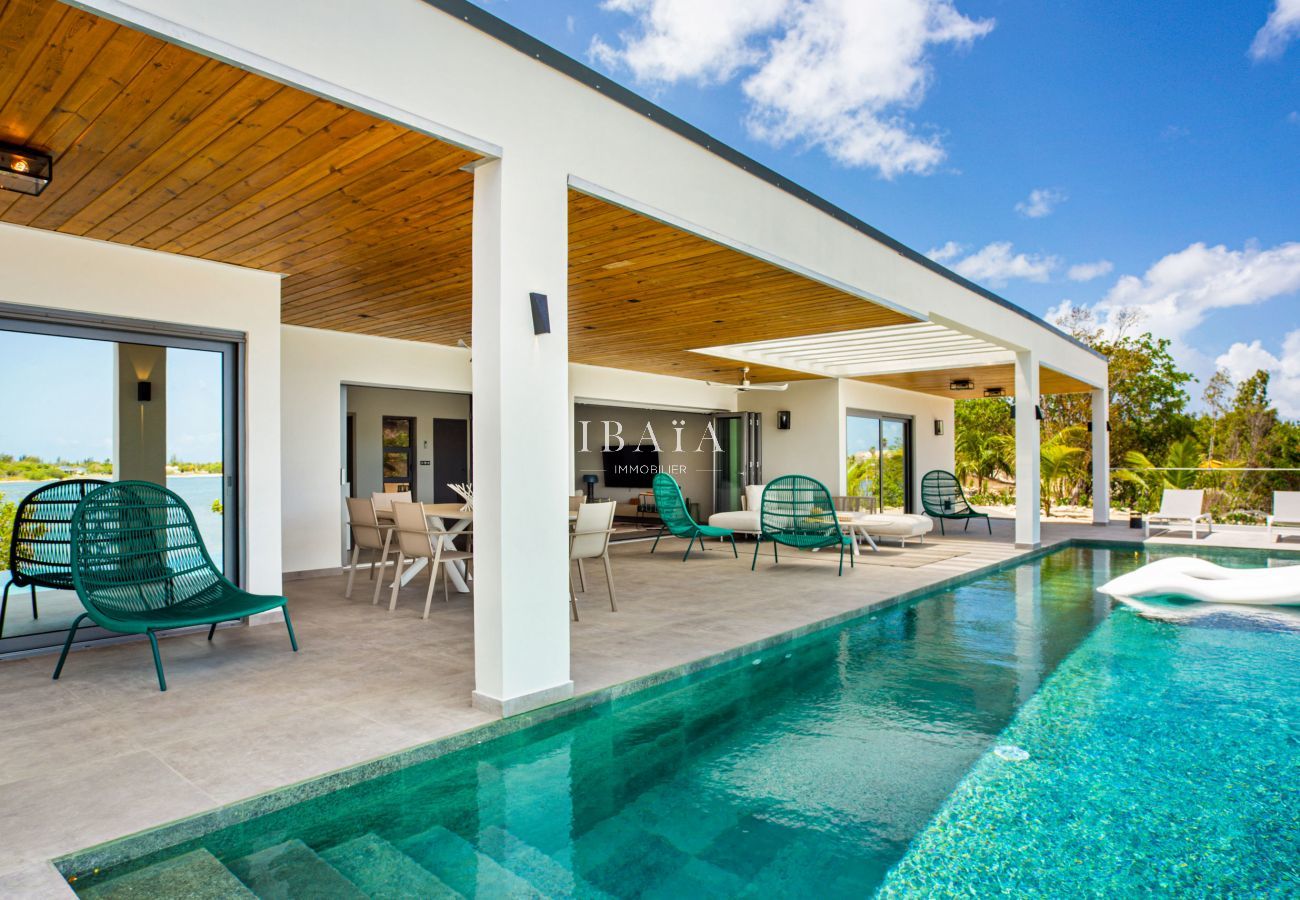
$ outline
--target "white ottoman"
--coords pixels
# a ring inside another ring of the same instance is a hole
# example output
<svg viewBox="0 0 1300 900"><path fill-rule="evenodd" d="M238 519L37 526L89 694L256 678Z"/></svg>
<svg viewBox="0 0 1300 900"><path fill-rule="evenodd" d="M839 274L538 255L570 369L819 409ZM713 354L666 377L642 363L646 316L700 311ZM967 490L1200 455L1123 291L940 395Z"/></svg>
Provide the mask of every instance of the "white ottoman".
<svg viewBox="0 0 1300 900"><path fill-rule="evenodd" d="M761 530L758 510L739 510L712 514L708 520L708 525L712 527L724 528L740 534L758 534Z"/></svg>
<svg viewBox="0 0 1300 900"><path fill-rule="evenodd" d="M853 524L854 528L877 538L897 538L900 542L900 546L904 546L907 539L915 537L923 541L923 536L933 530L934 523L928 516L915 514L890 513L872 514L864 513L854 517Z"/></svg>

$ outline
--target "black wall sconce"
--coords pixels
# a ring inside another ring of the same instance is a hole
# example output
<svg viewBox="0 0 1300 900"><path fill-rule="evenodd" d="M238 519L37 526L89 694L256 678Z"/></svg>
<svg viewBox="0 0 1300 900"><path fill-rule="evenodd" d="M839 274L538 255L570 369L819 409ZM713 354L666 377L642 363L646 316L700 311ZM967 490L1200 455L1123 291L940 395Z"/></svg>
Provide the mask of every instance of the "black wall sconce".
<svg viewBox="0 0 1300 900"><path fill-rule="evenodd" d="M940 419L934 419L933 424L934 436L942 436L944 433L944 420Z"/></svg>
<svg viewBox="0 0 1300 900"><path fill-rule="evenodd" d="M778 430L790 430L791 426L791 412L788 410L779 410L777 413L777 426Z"/></svg>
<svg viewBox="0 0 1300 900"><path fill-rule="evenodd" d="M52 180L52 158L48 155L26 148L10 144L0 143L0 188L33 196L39 196Z"/></svg>
<svg viewBox="0 0 1300 900"><path fill-rule="evenodd" d="M1091 434L1094 430L1093 422L1089 420L1087 424L1087 431ZM1110 433L1111 429L1111 425L1108 419L1106 423L1106 432Z"/></svg>
<svg viewBox="0 0 1300 900"><path fill-rule="evenodd" d="M142 403L147 402L151 402L152 398L152 382L145 380L137 381L137 401Z"/></svg>
<svg viewBox="0 0 1300 900"><path fill-rule="evenodd" d="M1044 421L1044 415L1041 406L1036 404L1034 408L1035 408L1035 416L1036 420L1040 421Z"/></svg>
<svg viewBox="0 0 1300 900"><path fill-rule="evenodd" d="M549 316L548 299L546 294L531 292L530 297L531 309L534 331L535 335L548 334L551 330Z"/></svg>

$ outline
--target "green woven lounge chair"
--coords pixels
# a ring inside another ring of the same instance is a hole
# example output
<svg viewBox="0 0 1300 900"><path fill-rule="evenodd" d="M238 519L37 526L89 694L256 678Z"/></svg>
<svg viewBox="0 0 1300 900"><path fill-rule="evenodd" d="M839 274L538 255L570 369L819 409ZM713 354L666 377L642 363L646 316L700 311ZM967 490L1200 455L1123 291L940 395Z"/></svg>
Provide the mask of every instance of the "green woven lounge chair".
<svg viewBox="0 0 1300 900"><path fill-rule="evenodd" d="M791 475L778 478L767 484L762 495L760 519L761 532L756 543L751 572L755 568L762 541L772 541L775 563L779 563L778 544L798 549L808 549L839 546L839 574L842 575L845 548L849 548L850 567L856 567L852 552L852 538L842 532L831 495L821 482L806 476Z"/></svg>
<svg viewBox="0 0 1300 900"><path fill-rule="evenodd" d="M278 608L282 610L293 651L298 649L284 596L251 595L228 581L213 562L204 545L191 511L178 495L152 482L127 481L104 485L90 492L77 507L71 522L71 563L73 584L86 611L77 617L70 629L52 678L58 679L80 623L87 618L111 632L145 634L150 640L160 690L167 690L156 634L160 630L210 624L208 639L212 640L217 624Z"/></svg>
<svg viewBox="0 0 1300 900"><path fill-rule="evenodd" d="M657 509L663 523L651 550L653 554L665 531L675 537L688 539L688 545L682 561L688 558L696 540L699 540L701 550L704 550L703 537L726 538L730 540L734 555L738 558L733 530L699 524L694 521L685 504L679 485L670 475L660 472L652 479Z"/></svg>
<svg viewBox="0 0 1300 900"><path fill-rule="evenodd" d="M958 480L954 474L943 470L932 470L923 476L921 487L922 506L925 513L939 522L942 536L944 532L944 519L964 520L964 531L968 528L970 519L984 519L991 535L991 520L987 514L974 510L970 505Z"/></svg>
<svg viewBox="0 0 1300 900"><path fill-rule="evenodd" d="M13 523L9 555L9 579L0 598L0 638L3 633L10 587L30 588L32 619L38 618L36 587L73 590L70 556L70 524L75 509L88 492L108 482L96 479L66 479L43 486L26 496L18 505Z"/></svg>

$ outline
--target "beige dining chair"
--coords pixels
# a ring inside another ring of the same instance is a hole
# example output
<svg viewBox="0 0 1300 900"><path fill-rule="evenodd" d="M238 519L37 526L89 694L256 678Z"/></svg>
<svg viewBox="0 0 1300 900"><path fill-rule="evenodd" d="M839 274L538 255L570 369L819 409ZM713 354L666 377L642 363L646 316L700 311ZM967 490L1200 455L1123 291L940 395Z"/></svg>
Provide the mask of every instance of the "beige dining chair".
<svg viewBox="0 0 1300 900"><path fill-rule="evenodd" d="M570 560L578 564L581 573L581 560L598 558L603 561L612 611L617 611L615 589L608 549L616 506L614 501L598 503L585 503L578 508L576 521L570 536ZM575 622L579 619L576 598L570 574L571 611ZM586 590L585 577L581 589Z"/></svg>
<svg viewBox="0 0 1300 900"><path fill-rule="evenodd" d="M376 570L383 571L387 566L392 536L392 527L379 523L373 500L350 497L346 499L353 546L349 564L345 598L351 598L355 574L362 550L373 550L376 555L370 564L370 579L375 582L372 603L377 603L382 577L376 577Z"/></svg>
<svg viewBox="0 0 1300 900"><path fill-rule="evenodd" d="M413 500L411 491L399 492L380 492L372 492L372 501L376 510L386 512L391 511L393 503L409 503Z"/></svg>
<svg viewBox="0 0 1300 900"><path fill-rule="evenodd" d="M582 505L586 503L586 498L585 494L580 493L574 494L569 497L569 512L572 513L577 512Z"/></svg>
<svg viewBox="0 0 1300 900"><path fill-rule="evenodd" d="M463 561L472 566L473 553L444 546L444 538L448 536L470 535L469 528L455 533L441 530L430 529L422 504L397 502L392 507L395 521L393 526L397 537L398 567L391 594L390 611L395 610L405 558L429 560L430 574L423 615L426 620L429 616L431 600L435 582L444 563ZM449 600L446 572L443 573L444 600Z"/></svg>

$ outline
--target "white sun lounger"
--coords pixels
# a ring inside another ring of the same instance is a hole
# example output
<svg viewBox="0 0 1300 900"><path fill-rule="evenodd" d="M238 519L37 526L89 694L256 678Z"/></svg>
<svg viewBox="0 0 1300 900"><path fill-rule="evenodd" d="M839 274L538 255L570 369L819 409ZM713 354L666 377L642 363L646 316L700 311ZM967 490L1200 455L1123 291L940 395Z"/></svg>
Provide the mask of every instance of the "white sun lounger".
<svg viewBox="0 0 1300 900"><path fill-rule="evenodd" d="M1185 524L1190 527L1193 540L1197 539L1197 526L1199 521L1204 521L1207 527L1207 535L1213 531L1210 514L1202 512L1204 496L1204 490L1174 489L1170 488L1163 492L1160 510L1147 518L1144 524L1144 536L1149 536L1151 524L1160 523L1169 526L1177 524Z"/></svg>
<svg viewBox="0 0 1300 900"><path fill-rule="evenodd" d="M1270 540L1281 540L1281 535L1274 536L1274 525L1283 525L1300 526L1300 491L1274 491L1273 496L1273 514L1266 518L1267 530L1267 535Z"/></svg>

